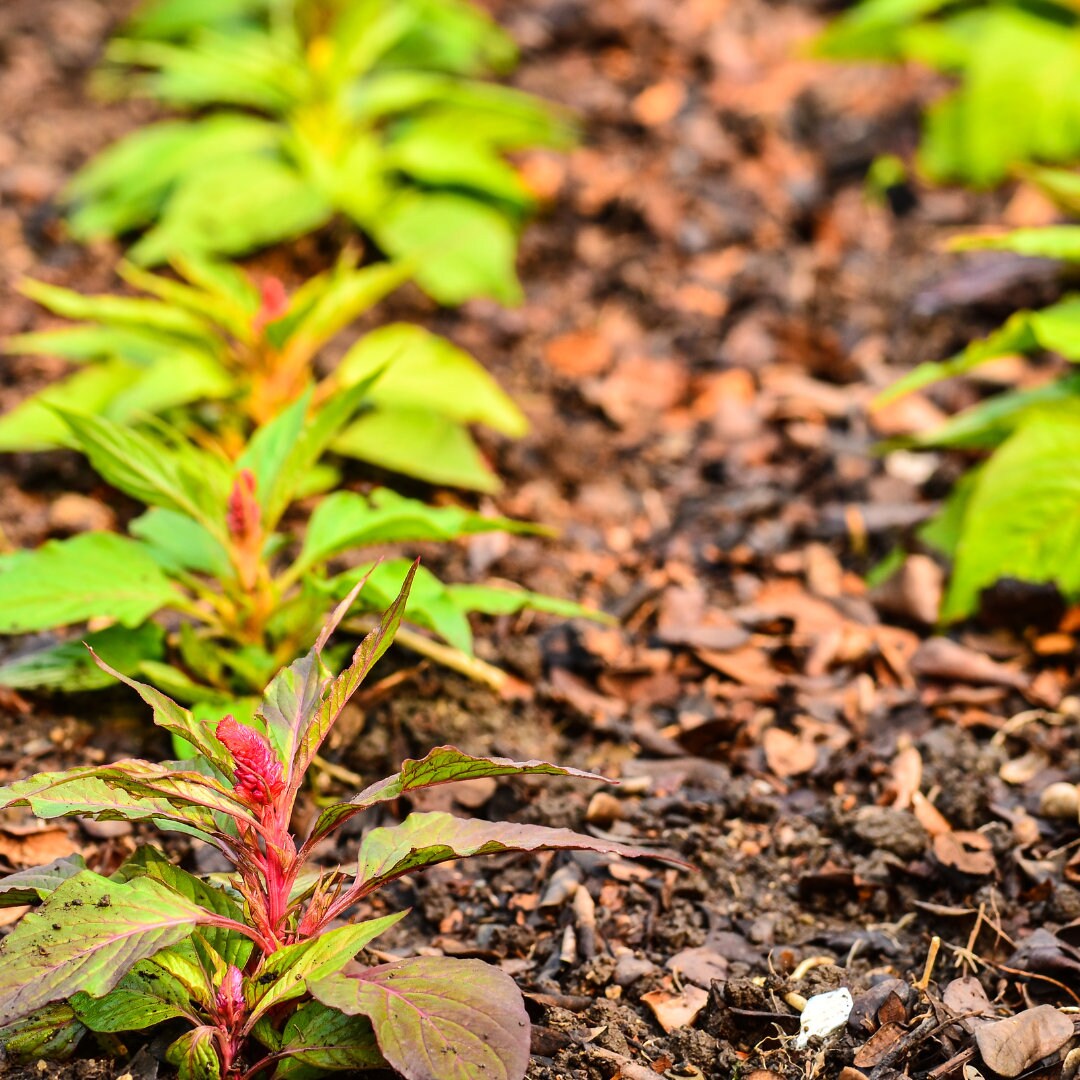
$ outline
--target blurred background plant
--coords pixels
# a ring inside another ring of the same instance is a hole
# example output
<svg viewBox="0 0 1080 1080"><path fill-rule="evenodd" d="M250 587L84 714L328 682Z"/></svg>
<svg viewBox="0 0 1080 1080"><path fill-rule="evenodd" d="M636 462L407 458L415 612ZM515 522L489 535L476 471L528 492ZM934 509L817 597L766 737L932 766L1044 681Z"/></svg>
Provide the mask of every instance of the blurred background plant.
<svg viewBox="0 0 1080 1080"><path fill-rule="evenodd" d="M105 92L153 98L167 107L197 115L153 124L118 141L82 170L68 188L70 229L79 241L141 234L128 254L135 263L155 266L179 254L239 255L322 228L340 214L358 227L390 258L412 257L415 279L433 298L450 305L481 294L512 303L521 297L514 265L518 229L534 208L534 198L506 154L528 147L565 147L573 142L573 128L566 114L527 94L484 80L514 66L514 43L486 14L463 0L205 0L159 0L145 5L110 45L99 82Z"/></svg>
<svg viewBox="0 0 1080 1080"><path fill-rule="evenodd" d="M253 279L232 265L195 256L176 256L179 281L126 264L120 270L127 282L150 296L86 295L34 281L23 282L22 291L55 315L75 320L77 325L16 336L5 343L8 352L59 356L78 365L76 372L48 386L0 419L0 451L47 449L65 443L68 429L52 407L72 408L123 423L160 414L202 443L211 442L235 458L253 429L271 420L314 384L315 406L363 381L369 387L355 417L333 440L336 452L427 482L491 493L501 484L470 434L469 425L481 423L508 436L522 436L528 427L525 416L477 361L442 337L407 322L382 325L353 343L334 365L323 358L327 350L356 319L410 277L410 263L381 262L359 269L348 251L333 269L307 280L290 296L277 278Z"/></svg>

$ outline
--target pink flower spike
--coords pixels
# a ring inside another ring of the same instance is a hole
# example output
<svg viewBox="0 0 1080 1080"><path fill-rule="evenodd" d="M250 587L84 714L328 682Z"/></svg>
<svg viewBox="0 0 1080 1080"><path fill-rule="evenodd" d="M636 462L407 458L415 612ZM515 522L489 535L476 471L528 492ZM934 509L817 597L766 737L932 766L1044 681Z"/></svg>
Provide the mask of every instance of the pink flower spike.
<svg viewBox="0 0 1080 1080"><path fill-rule="evenodd" d="M253 320L253 329L260 334L268 324L275 321L285 315L289 305L287 293L281 280L272 276L262 279L260 284L261 306Z"/></svg>
<svg viewBox="0 0 1080 1080"><path fill-rule="evenodd" d="M256 478L250 469L242 469L237 475L228 499L227 516L227 525L230 535L238 541L255 535L260 523L261 513L255 496L256 488Z"/></svg>
<svg viewBox="0 0 1080 1080"><path fill-rule="evenodd" d="M255 805L264 806L270 803L284 791L283 770L282 765L265 736L251 728L237 722L232 715L226 715L217 725L215 735L232 756L234 763L235 790Z"/></svg>
<svg viewBox="0 0 1080 1080"><path fill-rule="evenodd" d="M215 1006L218 1015L227 1026L231 1027L235 1020L244 1014L243 977L241 972L235 965L229 964L221 983L215 994Z"/></svg>

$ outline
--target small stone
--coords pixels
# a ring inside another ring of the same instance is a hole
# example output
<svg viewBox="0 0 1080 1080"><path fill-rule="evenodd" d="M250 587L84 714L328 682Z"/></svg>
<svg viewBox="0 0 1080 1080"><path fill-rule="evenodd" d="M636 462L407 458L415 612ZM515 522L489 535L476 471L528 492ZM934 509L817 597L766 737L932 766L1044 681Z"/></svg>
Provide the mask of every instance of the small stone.
<svg viewBox="0 0 1080 1080"><path fill-rule="evenodd" d="M586 819L589 823L604 827L610 826L614 822L621 819L623 811L622 803L615 797L606 791L598 791L591 798L586 811Z"/></svg>
<svg viewBox="0 0 1080 1080"><path fill-rule="evenodd" d="M856 836L867 844L905 859L917 858L926 850L928 839L926 831L912 812L877 806L865 806L858 809L854 815L852 829Z"/></svg>
<svg viewBox="0 0 1080 1080"><path fill-rule="evenodd" d="M1047 786L1041 793L1039 803L1039 814L1046 818L1066 820L1077 820L1080 815L1080 789L1077 785L1066 782L1056 782Z"/></svg>

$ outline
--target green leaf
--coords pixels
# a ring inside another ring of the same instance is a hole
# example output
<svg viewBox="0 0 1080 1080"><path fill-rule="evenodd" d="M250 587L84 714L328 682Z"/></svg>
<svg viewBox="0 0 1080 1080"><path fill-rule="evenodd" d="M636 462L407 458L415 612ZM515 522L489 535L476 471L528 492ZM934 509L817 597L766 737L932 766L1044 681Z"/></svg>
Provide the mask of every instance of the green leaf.
<svg viewBox="0 0 1080 1080"><path fill-rule="evenodd" d="M391 160L396 167L426 186L470 188L496 200L502 200L525 208L531 205L532 197L516 171L480 133L461 129L462 116L452 114L443 116L429 116L419 122L407 125L403 134L393 140L389 146Z"/></svg>
<svg viewBox="0 0 1080 1080"><path fill-rule="evenodd" d="M77 854L54 860L46 865L19 871L0 879L0 906L8 906L34 903L47 898L60 884L86 869L85 859Z"/></svg>
<svg viewBox="0 0 1080 1080"><path fill-rule="evenodd" d="M228 487L228 468L223 460L190 444L168 444L143 432L133 430L100 418L64 411L63 416L81 450L85 453L94 469L110 484L141 502L185 515L198 522L219 541L226 542L225 509Z"/></svg>
<svg viewBox="0 0 1080 1080"><path fill-rule="evenodd" d="M58 887L38 912L27 913L0 945L3 956L4 978L0 986L0 1023L6 1024L27 1016L43 1006L83 991L98 997L110 991L136 962L186 938L205 917L201 909L151 878L139 878L127 884L116 883L85 870Z"/></svg>
<svg viewBox="0 0 1080 1080"><path fill-rule="evenodd" d="M516 405L480 363L446 339L413 324L394 323L375 330L361 338L344 356L333 377L344 386L382 372L370 393L370 400L382 409L413 411L437 415L462 424L480 423L511 437L520 437L528 432L528 422Z"/></svg>
<svg viewBox="0 0 1080 1080"><path fill-rule="evenodd" d="M498 586L463 584L445 586L453 602L463 610L491 615L510 615L526 610L540 611L568 618L584 617L598 622L615 623L614 619L607 613L566 600L510 586Z"/></svg>
<svg viewBox="0 0 1080 1080"><path fill-rule="evenodd" d="M198 171L229 156L275 152L280 142L280 132L275 123L240 113L219 113L195 122L169 121L144 127L107 148L78 173L64 194L71 207L68 222L75 239L85 242L105 236L116 236L147 224L160 213L169 196L185 175Z"/></svg>
<svg viewBox="0 0 1080 1080"><path fill-rule="evenodd" d="M70 429L56 410L76 408L96 413L105 413L117 396L140 374L127 362L116 359L81 370L55 383L21 403L0 419L0 451L48 450L70 443Z"/></svg>
<svg viewBox="0 0 1080 1080"><path fill-rule="evenodd" d="M160 659L164 653L164 630L155 623L145 623L133 629L117 626L82 635L80 639L67 641L13 657L0 663L0 684L18 689L46 689L70 692L100 689L112 684L113 679L96 664L88 647L112 666L126 673L133 673L147 659Z"/></svg>
<svg viewBox="0 0 1080 1080"><path fill-rule="evenodd" d="M127 859L113 876L114 880L129 881L142 876L152 877L202 909L238 923L245 922L244 910L227 892L173 864L157 848L143 846ZM216 955L223 964L233 964L239 968L244 968L254 947L250 939L226 927L207 926L200 930L200 938ZM184 951L187 941L171 947L171 952ZM159 953L154 962L162 962Z"/></svg>
<svg viewBox="0 0 1080 1080"><path fill-rule="evenodd" d="M1008 250L1022 255L1065 260L1071 262L1080 262L1080 226L1070 225L1052 225L1054 226L1020 228L1003 234L991 235L973 235L956 238L950 245L953 250Z"/></svg>
<svg viewBox="0 0 1080 1080"><path fill-rule="evenodd" d="M342 268L333 272L315 300L293 327L283 347L283 363L291 367L308 363L320 348L353 322L365 311L409 279L415 269L408 263L382 262L360 269Z"/></svg>
<svg viewBox="0 0 1080 1080"><path fill-rule="evenodd" d="M421 565L416 568L405 615L409 621L433 631L455 647L471 655L472 649L472 635L466 615L453 601L446 586L432 573ZM333 578L324 586L335 596L343 596L359 579L364 578L366 583L360 599L365 608L370 610L383 608L393 600L399 585L410 564L406 559L384 560L376 565L364 564Z"/></svg>
<svg viewBox="0 0 1080 1080"><path fill-rule="evenodd" d="M73 1054L86 1029L75 1017L73 1010L67 1004L54 1004L35 1011L28 1016L0 1028L0 1048L10 1061L66 1060Z"/></svg>
<svg viewBox="0 0 1080 1080"><path fill-rule="evenodd" d="M400 825L371 829L362 839L358 859L357 879L364 884L364 895L399 877L438 863L454 859L513 851L577 849L633 857L650 855L676 862L680 861L658 852L649 852L628 845L588 836L569 830L526 824L463 819L442 812L410 813Z"/></svg>
<svg viewBox="0 0 1080 1080"><path fill-rule="evenodd" d="M262 1015L275 1006L306 994L309 982L337 972L354 958L360 950L406 915L407 909L393 914L332 930L310 940L283 947L267 957L254 978L254 988L246 1029L250 1030Z"/></svg>
<svg viewBox="0 0 1080 1080"><path fill-rule="evenodd" d="M306 394L272 421L258 430L237 462L237 468L251 468L257 479L256 497L263 509L263 528L268 531L274 528L290 503L304 487L320 459L366 398L371 380L358 383L335 395L313 415L306 416L311 394Z"/></svg>
<svg viewBox="0 0 1080 1080"><path fill-rule="evenodd" d="M945 379L964 374L989 361L1010 353L1029 351L1036 347L1037 340L1033 331L1029 312L1021 311L1010 317L1005 324L986 337L971 343L965 349L944 361L922 363L875 398L872 406L878 408L890 403L900 397Z"/></svg>
<svg viewBox="0 0 1080 1080"><path fill-rule="evenodd" d="M941 60L932 55L926 58L936 66L950 67L955 61L963 73L959 88L929 109L919 161L934 180L963 180L980 187L1003 181L1014 163L1027 161L1064 162L1073 160L1080 148L1080 33L1075 29L1004 3L952 17L941 30L929 28L908 35L908 54L917 54L925 40L932 53L940 50ZM927 30L942 35L943 41L935 40Z"/></svg>
<svg viewBox="0 0 1080 1080"><path fill-rule="evenodd" d="M311 566L352 548L388 542L433 540L444 541L491 531L530 533L542 531L536 526L502 517L489 517L455 506L434 507L381 487L367 497L351 492L339 491L322 500L312 514L298 562L303 567Z"/></svg>
<svg viewBox="0 0 1080 1080"><path fill-rule="evenodd" d="M1032 410L1060 404L1068 404L1080 396L1080 376L1071 374L1061 379L1023 391L1011 391L995 395L959 413L929 432L905 439L899 439L886 444L922 448L991 449L997 446L1024 422Z"/></svg>
<svg viewBox="0 0 1080 1080"><path fill-rule="evenodd" d="M274 1075L275 1080L288 1080L292 1077L305 1075L307 1070L348 1071L383 1067L386 1063L379 1050L370 1021L361 1016L351 1017L313 1000L305 1004L288 1020L283 1031L279 1049L291 1055L280 1063Z"/></svg>
<svg viewBox="0 0 1080 1080"><path fill-rule="evenodd" d="M221 1073L221 1062L218 1054L217 1029L209 1026L200 1026L186 1033L172 1043L166 1052L166 1060L177 1068L179 1080L219 1080Z"/></svg>
<svg viewBox="0 0 1080 1080"><path fill-rule="evenodd" d="M185 174L163 210L159 223L130 250L130 258L141 265L154 265L186 253L238 255L312 231L326 223L333 214L333 207L289 165L271 155L257 153L246 156L234 155Z"/></svg>
<svg viewBox="0 0 1080 1080"><path fill-rule="evenodd" d="M326 736L350 698L391 644L402 617L416 570L415 563L406 575L395 600L384 613L378 625L368 633L354 651L350 665L333 680L322 680L319 673L324 670L320 654L337 625L351 606L364 582L359 583L339 605L309 654L278 676L267 690L266 700L259 714L265 719L268 734L286 767L292 789L296 789Z"/></svg>
<svg viewBox="0 0 1080 1080"><path fill-rule="evenodd" d="M443 484L489 493L497 492L503 486L483 457L468 431L462 426L433 412L401 409L379 409L364 415L348 427L333 443L334 450L343 455L357 458L396 472L435 484Z"/></svg>
<svg viewBox="0 0 1080 1080"><path fill-rule="evenodd" d="M380 803L396 800L415 790L482 777L517 775L553 775L605 781L603 776L538 760L516 761L504 758L480 757L469 755L451 746L442 746L431 750L423 759L405 759L399 772L371 785L347 802L331 805L322 812L307 843L311 844L350 817Z"/></svg>
<svg viewBox="0 0 1080 1080"><path fill-rule="evenodd" d="M182 983L150 961L140 961L103 997L94 997L81 991L71 996L71 1005L78 1019L89 1029L96 1032L110 1032L142 1030L170 1019L192 1016L190 1009L190 994Z"/></svg>
<svg viewBox="0 0 1080 1080"><path fill-rule="evenodd" d="M165 572L192 571L218 578L226 577L231 570L227 553L218 539L191 517L176 511L154 507L133 520L128 527L129 533L141 541L149 553Z"/></svg>
<svg viewBox="0 0 1080 1080"><path fill-rule="evenodd" d="M1069 599L1080 593L1080 492L1080 416L1073 412L1036 413L1007 440L981 470L964 511L962 530L955 554L955 566L943 606L942 619L950 622L976 611L981 591L1005 576L1031 582L1055 582Z"/></svg>
<svg viewBox="0 0 1080 1080"><path fill-rule="evenodd" d="M371 1020L380 1049L389 1064L407 1080L523 1080L529 1061L530 1025L519 990L511 977L482 961L440 957L419 957L373 967L354 976L334 975L311 984L312 994L323 1004L350 1015L363 1014Z"/></svg>
<svg viewBox="0 0 1080 1080"><path fill-rule="evenodd" d="M395 258L414 258L417 267L416 280L439 303L453 305L478 295L484 295L508 304L520 303L522 295L514 267L516 243L515 231L504 215L491 207L457 194L404 191L397 196L375 220L360 222L370 230L381 247Z"/></svg>
<svg viewBox="0 0 1080 1080"><path fill-rule="evenodd" d="M0 633L22 633L71 624L93 618L111 618L128 627L135 627L177 597L174 587L142 545L135 541L110 533L90 532L62 541L48 541L36 550L16 553L0 572Z"/></svg>
<svg viewBox="0 0 1080 1080"><path fill-rule="evenodd" d="M155 300L108 295L88 296L77 292L26 278L20 285L21 292L54 314L70 319L104 323L115 326L139 329L164 331L201 342L213 343L216 337L213 327L202 317L173 304Z"/></svg>

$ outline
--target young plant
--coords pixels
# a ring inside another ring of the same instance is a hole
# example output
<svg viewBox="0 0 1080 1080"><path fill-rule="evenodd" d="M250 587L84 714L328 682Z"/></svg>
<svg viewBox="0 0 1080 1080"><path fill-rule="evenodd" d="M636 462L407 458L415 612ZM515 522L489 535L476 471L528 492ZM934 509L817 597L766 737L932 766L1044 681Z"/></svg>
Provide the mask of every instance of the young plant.
<svg viewBox="0 0 1080 1080"><path fill-rule="evenodd" d="M1003 181L1016 166L1031 162L1068 163L1080 158L1080 12L1066 0L1049 0L1036 4L1013 0L864 0L835 21L815 45L818 55L844 60L864 59L913 60L958 77L959 86L929 108L918 160L925 173L935 181L960 181L984 188Z"/></svg>
<svg viewBox="0 0 1080 1080"><path fill-rule="evenodd" d="M319 499L307 518L302 540L281 525L294 502L328 482L319 460L350 420L369 388L360 382L311 412L308 393L256 433L234 460L196 445L168 428L138 429L68 411L60 413L69 430L71 444L81 450L104 480L150 509L130 523L127 535L93 531L0 557L0 633L22 634L91 622L90 644L124 673L141 672L163 690L210 712L239 696L247 699L227 706L240 717L247 714L272 675L309 647L328 608L339 601L370 568L370 564L342 568L334 560L371 545L440 541L493 530L533 532L533 526L452 506L433 507L379 488L366 495L340 490ZM442 640L433 640L417 630L402 631L403 642L430 657L498 685L502 673L473 657L468 612L508 613L530 607L569 615L586 613L580 607L523 590L445 585L427 570L417 573L407 613L410 620ZM92 690L106 681L77 642L64 642L0 664L0 682L12 686ZM381 607L395 595L408 563L392 558L373 570L363 600Z"/></svg>
<svg viewBox="0 0 1080 1080"><path fill-rule="evenodd" d="M13 1058L69 1053L86 1030L107 1034L159 1026L185 1027L166 1052L182 1080L279 1080L390 1066L409 1080L520 1080L529 1061L529 1023L519 991L510 976L480 961L422 955L363 968L351 963L364 947L408 913L400 910L354 922L358 906L391 881L440 862L481 854L578 848L633 857L647 852L562 829L457 818L443 812L410 813L400 824L369 829L362 839L354 866L311 867L315 847L353 816L426 787L474 777L525 774L596 776L540 762L473 757L443 746L351 798L326 807L303 839L290 831L293 809L307 770L346 703L390 643L404 610L409 578L401 593L336 678L322 662L323 648L355 597L356 588L343 600L307 655L276 676L251 721L201 721L162 694L113 672L152 705L155 722L192 746L194 759L160 765L135 759L35 776L0 788L0 807L25 806L42 819L70 816L150 822L216 847L235 869L223 879L207 882L175 866L156 848L142 848L109 877L88 870L78 856L0 880L0 904L44 901L0 942L0 1043Z"/></svg>
<svg viewBox="0 0 1080 1080"><path fill-rule="evenodd" d="M130 251L135 262L153 266L181 253L240 254L318 229L342 213L392 258L416 256L416 280L435 299L450 305L481 294L512 303L521 295L514 268L517 230L531 209L533 198L504 153L535 145L566 146L572 137L565 117L528 95L475 78L513 65L514 45L488 17L462 0L278 0L192 5L189 0L160 0L148 4L109 48L105 78L111 88L151 98L199 116L155 124L122 140L86 167L69 188L71 230L80 241L147 230Z"/></svg>
<svg viewBox="0 0 1080 1080"><path fill-rule="evenodd" d="M893 446L925 450L951 449L971 453L977 463L959 482L942 511L920 533L922 541L953 560L953 569L941 612L942 622L952 622L978 612L982 591L1005 577L1033 583L1054 582L1068 601L1080 598L1080 559L1076 554L1080 528L1080 373L1067 371L1035 386L997 393L959 413L934 431L891 442ZM972 373L990 360L1020 354L1054 354L1073 363L1080 362L1080 295L1071 295L1044 309L1017 312L1000 328L945 361L921 364L878 398L878 406L945 379ZM965 237L956 248L992 248L1080 261L1080 226L1061 226L1042 229L1026 229L994 237Z"/></svg>
<svg viewBox="0 0 1080 1080"><path fill-rule="evenodd" d="M125 423L145 414L161 414L204 441L211 438L235 457L253 428L266 423L297 399L323 368L321 355L355 319L410 277L409 263L382 263L359 269L348 252L332 270L308 280L289 297L279 280L266 277L257 284L236 267L195 257L176 259L180 282L125 264L120 273L149 297L90 296L35 281L24 281L22 291L56 315L77 321L77 325L14 337L5 344L9 352L60 356L79 365L79 369L0 418L0 450L46 449L64 443L67 425L49 406L73 408ZM399 323L380 327L354 343L316 385L313 398L317 405L365 381L370 384L360 412L333 440L336 452L430 482L486 491L496 490L500 483L473 440L468 425L483 424L512 437L526 432L526 418L479 363L449 342L417 326Z"/></svg>

